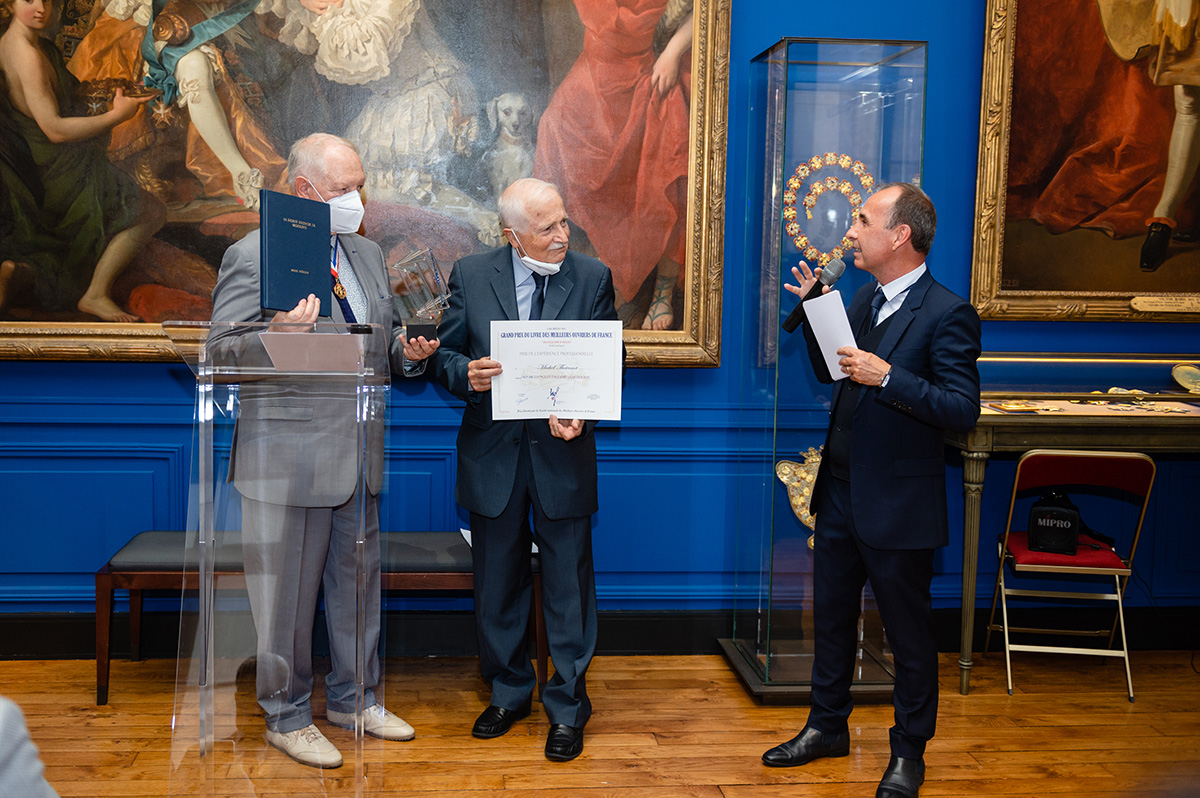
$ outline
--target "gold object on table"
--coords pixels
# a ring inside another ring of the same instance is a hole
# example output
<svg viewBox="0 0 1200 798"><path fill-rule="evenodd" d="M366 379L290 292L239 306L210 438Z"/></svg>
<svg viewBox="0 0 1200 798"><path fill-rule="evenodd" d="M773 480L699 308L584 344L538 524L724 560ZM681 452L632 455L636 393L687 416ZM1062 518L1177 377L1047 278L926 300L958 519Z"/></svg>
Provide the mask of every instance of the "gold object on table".
<svg viewBox="0 0 1200 798"><path fill-rule="evenodd" d="M1172 376L1178 384L1192 394L1200 394L1200 368L1193 364L1186 364L1182 363L1175 365L1172 369Z"/></svg>
<svg viewBox="0 0 1200 798"><path fill-rule="evenodd" d="M1064 408L1055 404L1043 401L1037 401L1013 399L989 402L987 406L1005 412L1032 413L1049 413L1064 412Z"/></svg>
<svg viewBox="0 0 1200 798"><path fill-rule="evenodd" d="M989 402L990 407L1006 412L1036 412L1042 407L1037 403L1028 401L1014 400L1008 400L1004 401Z"/></svg>

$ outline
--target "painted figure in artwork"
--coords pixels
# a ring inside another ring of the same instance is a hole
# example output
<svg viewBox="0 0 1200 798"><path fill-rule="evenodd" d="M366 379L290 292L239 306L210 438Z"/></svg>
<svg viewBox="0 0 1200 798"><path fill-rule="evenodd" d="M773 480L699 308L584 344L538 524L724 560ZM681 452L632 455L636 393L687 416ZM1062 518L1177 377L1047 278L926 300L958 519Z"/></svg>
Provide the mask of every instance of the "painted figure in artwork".
<svg viewBox="0 0 1200 798"><path fill-rule="evenodd" d="M57 46L41 36L53 19L53 0L0 0L0 141L3 212L0 216L0 311L14 297L25 294L45 310L75 309L107 321L134 322L139 318L119 307L109 294L115 279L164 223L163 206L110 164L105 151L109 130L133 117L153 96L129 97L118 87L108 110L90 117L73 112L77 82L67 70Z"/></svg>
<svg viewBox="0 0 1200 798"><path fill-rule="evenodd" d="M298 62L308 60L276 42L278 18L267 13L275 4L255 0L204 2L196 0L105 0L104 9L79 45L69 65L78 79L91 83L127 81L160 89L163 97L114 131L109 155L170 203L229 198L250 210L257 210L259 188L284 189L286 184L284 159L277 152L277 141L286 144L328 121L322 117L323 99ZM293 116L306 113L313 121L289 129ZM325 0L303 0L307 4L329 5Z"/></svg>
<svg viewBox="0 0 1200 798"><path fill-rule="evenodd" d="M453 184L448 173L453 159L471 151L478 138L477 93L462 62L451 51L434 26L421 0L346 0L318 22L314 22L306 42L321 42L314 50L318 72L339 84L364 85L369 92L357 114L348 118L343 135L358 146L369 179L364 192L373 199L454 219L469 226L480 245L491 247L502 244L498 214Z"/></svg>
<svg viewBox="0 0 1200 798"><path fill-rule="evenodd" d="M692 36L692 0L576 0L576 7L585 29L583 52L556 91L539 125L534 175L558 186L575 223L588 235L597 256L612 268L618 312L626 327L642 309L632 303L648 276L656 275L640 327L647 330L677 329L674 298L685 252L689 125L690 63Z"/></svg>
<svg viewBox="0 0 1200 798"><path fill-rule="evenodd" d="M1197 36L1197 28L1200 23L1200 0L1146 0L1138 15L1124 28L1121 17L1114 21L1111 2L1101 3L1102 15L1106 11L1106 32L1118 55L1125 58L1147 57L1150 77L1156 86L1171 87L1175 114L1168 147L1163 189L1147 223L1148 231L1141 251L1140 270L1148 272L1157 270L1166 260L1179 209L1200 165L1200 40ZM1175 232L1175 239L1191 242L1200 241L1200 235L1194 230ZM1123 29L1124 35L1112 29Z"/></svg>

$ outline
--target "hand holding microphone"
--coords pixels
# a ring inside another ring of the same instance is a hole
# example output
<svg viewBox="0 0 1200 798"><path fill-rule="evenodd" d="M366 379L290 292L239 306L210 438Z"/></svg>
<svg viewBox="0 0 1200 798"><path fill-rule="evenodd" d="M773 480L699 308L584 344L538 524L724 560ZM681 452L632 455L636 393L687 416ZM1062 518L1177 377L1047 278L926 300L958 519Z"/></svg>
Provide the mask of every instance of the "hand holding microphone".
<svg viewBox="0 0 1200 798"><path fill-rule="evenodd" d="M789 333L793 332L798 326L804 314L803 309L803 303L823 293L826 287L831 286L841 277L847 267L842 259L835 259L822 269L816 270L816 280L810 286L800 301L782 323L782 328ZM799 283L808 282L813 273L803 277L797 268L793 267L793 273ZM789 285L785 286L794 293L799 293L801 289ZM807 264L801 261L804 271L808 272Z"/></svg>

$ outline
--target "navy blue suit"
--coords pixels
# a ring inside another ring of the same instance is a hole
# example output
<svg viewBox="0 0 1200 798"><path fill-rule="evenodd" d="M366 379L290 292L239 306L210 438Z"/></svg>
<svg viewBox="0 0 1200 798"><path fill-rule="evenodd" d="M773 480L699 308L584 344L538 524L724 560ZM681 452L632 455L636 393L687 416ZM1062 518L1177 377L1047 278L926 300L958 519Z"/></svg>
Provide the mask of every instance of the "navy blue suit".
<svg viewBox="0 0 1200 798"><path fill-rule="evenodd" d="M467 374L468 363L490 353L490 321L519 319L510 246L458 260L449 279L450 304L439 327L440 348L429 361L429 372L452 394L467 402L458 436L456 499L471 515L475 587L475 605L482 675L492 686L491 704L513 710L529 697L537 681L525 647L531 599L530 552L530 512L540 549L547 637L556 672L543 692L543 704L551 722L582 728L592 713L584 679L596 644L596 613L591 541L591 516L598 508L594 422L586 422L582 434L568 442L552 436L546 420L497 421L492 418L490 393L471 390ZM617 320L611 272L600 260L568 251L559 272L547 279L542 320Z"/></svg>
<svg viewBox="0 0 1200 798"><path fill-rule="evenodd" d="M974 307L935 281L927 271L913 284L898 311L879 325L870 350L892 366L886 388L870 387L841 380L833 388L833 403L852 401L848 443L849 480L837 479L830 473L828 456L823 458L811 505L817 517L814 547L814 614L816 647L813 672L813 699L808 724L829 734L846 731L852 704L850 693L855 656L860 592L869 577L893 653L897 672L894 694L897 721L891 731L892 754L907 758L919 758L935 729L937 702L937 654L931 626L930 588L934 549L949 542L945 479L944 431L972 429L979 414L980 323ZM847 310L852 329L862 330L877 283L872 282L858 291ZM804 327L814 371L822 382L832 381L808 325ZM826 442L826 454L834 431L832 423Z"/></svg>

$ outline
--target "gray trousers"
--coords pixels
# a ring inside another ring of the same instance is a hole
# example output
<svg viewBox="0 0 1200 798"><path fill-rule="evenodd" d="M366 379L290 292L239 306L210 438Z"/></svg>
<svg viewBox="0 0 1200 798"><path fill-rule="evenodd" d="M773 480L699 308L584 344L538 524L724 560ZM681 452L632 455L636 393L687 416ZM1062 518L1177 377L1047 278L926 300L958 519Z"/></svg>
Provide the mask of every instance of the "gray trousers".
<svg viewBox="0 0 1200 798"><path fill-rule="evenodd" d="M357 527L356 498L336 508L305 508L271 504L243 498L243 544L247 587L257 635L257 699L266 714L267 729L279 732L294 731L313 723L311 700L313 687L312 634L319 588L324 586L326 622L331 654L331 671L326 679L326 708L341 712L355 711ZM380 679L378 648L380 633L380 556L378 498L370 495L364 503L366 595L364 647L365 708L376 703L373 689Z"/></svg>

